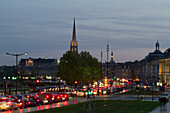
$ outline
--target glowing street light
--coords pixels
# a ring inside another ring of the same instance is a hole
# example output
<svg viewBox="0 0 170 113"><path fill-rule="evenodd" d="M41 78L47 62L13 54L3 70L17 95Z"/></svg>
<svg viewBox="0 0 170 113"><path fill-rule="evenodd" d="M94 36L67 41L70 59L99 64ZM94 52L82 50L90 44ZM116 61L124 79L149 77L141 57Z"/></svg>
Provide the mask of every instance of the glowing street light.
<svg viewBox="0 0 170 113"><path fill-rule="evenodd" d="M24 55L28 55L28 52L24 52L26 53L17 54L5 53L8 55L15 56L16 58L16 96L17 94L17 86L18 74L18 57Z"/></svg>

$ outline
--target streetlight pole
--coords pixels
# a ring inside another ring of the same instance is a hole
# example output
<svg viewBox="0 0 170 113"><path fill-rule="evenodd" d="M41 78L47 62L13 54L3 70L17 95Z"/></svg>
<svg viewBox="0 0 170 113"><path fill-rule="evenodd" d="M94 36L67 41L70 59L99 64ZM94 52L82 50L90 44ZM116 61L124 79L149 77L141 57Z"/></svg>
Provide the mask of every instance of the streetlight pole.
<svg viewBox="0 0 170 113"><path fill-rule="evenodd" d="M15 92L17 96L17 88L18 76L18 57L23 55L27 55L29 53L27 52L21 54L17 54L5 53L8 55L15 56L16 58L16 92Z"/></svg>

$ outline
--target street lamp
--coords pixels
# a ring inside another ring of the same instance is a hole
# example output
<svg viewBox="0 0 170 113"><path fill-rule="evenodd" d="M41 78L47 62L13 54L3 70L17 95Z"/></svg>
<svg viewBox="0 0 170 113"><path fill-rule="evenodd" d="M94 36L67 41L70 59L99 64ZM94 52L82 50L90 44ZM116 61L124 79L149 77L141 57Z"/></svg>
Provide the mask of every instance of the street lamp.
<svg viewBox="0 0 170 113"><path fill-rule="evenodd" d="M15 92L17 96L17 86L18 74L18 57L23 55L27 55L29 53L27 52L21 54L17 54L5 53L8 55L15 56L16 58L16 92Z"/></svg>

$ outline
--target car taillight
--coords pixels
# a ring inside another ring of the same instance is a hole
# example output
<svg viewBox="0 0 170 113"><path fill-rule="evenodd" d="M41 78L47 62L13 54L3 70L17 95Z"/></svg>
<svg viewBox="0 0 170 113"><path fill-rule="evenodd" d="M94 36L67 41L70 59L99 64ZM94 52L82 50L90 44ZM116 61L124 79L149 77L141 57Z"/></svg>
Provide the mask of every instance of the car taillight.
<svg viewBox="0 0 170 113"><path fill-rule="evenodd" d="M39 102L39 100L36 101Z"/></svg>
<svg viewBox="0 0 170 113"><path fill-rule="evenodd" d="M28 102L28 104L31 104L31 102Z"/></svg>
<svg viewBox="0 0 170 113"><path fill-rule="evenodd" d="M46 95L46 98L49 98L49 95Z"/></svg>
<svg viewBox="0 0 170 113"><path fill-rule="evenodd" d="M64 95L65 99L67 96L68 95Z"/></svg>
<svg viewBox="0 0 170 113"><path fill-rule="evenodd" d="M19 107L20 107L24 104L21 102L17 104L18 106Z"/></svg>
<svg viewBox="0 0 170 113"><path fill-rule="evenodd" d="M2 101L6 101L6 98L1 98Z"/></svg>
<svg viewBox="0 0 170 113"><path fill-rule="evenodd" d="M27 95L27 99L28 98L31 96Z"/></svg>
<svg viewBox="0 0 170 113"><path fill-rule="evenodd" d="M60 96L58 96L57 99L60 99Z"/></svg>
<svg viewBox="0 0 170 113"><path fill-rule="evenodd" d="M62 93L61 96L62 97L63 97Z"/></svg>
<svg viewBox="0 0 170 113"><path fill-rule="evenodd" d="M34 98L35 99L37 99L36 95Z"/></svg>
<svg viewBox="0 0 170 113"><path fill-rule="evenodd" d="M55 98L54 94L52 97Z"/></svg>
<svg viewBox="0 0 170 113"><path fill-rule="evenodd" d="M11 101L8 101L7 104L10 105L11 103Z"/></svg>

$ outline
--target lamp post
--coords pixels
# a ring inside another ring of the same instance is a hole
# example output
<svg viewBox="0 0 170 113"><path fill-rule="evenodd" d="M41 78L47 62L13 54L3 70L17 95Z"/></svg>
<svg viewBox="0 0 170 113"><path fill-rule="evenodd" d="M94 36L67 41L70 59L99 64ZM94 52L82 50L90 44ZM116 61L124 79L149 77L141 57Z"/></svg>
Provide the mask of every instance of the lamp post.
<svg viewBox="0 0 170 113"><path fill-rule="evenodd" d="M18 76L18 57L23 55L27 55L29 53L27 52L21 54L17 54L5 53L8 55L15 56L16 58L16 92L15 92L17 96L17 88Z"/></svg>

